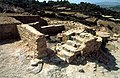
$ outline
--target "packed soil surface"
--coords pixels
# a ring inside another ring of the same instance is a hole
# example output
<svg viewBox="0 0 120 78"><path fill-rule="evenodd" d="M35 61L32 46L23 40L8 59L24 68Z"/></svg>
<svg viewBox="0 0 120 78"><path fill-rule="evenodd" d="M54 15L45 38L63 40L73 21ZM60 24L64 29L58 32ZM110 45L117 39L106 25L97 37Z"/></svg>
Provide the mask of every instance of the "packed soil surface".
<svg viewBox="0 0 120 78"><path fill-rule="evenodd" d="M21 22L11 17L1 17L0 15L0 24L20 24Z"/></svg>
<svg viewBox="0 0 120 78"><path fill-rule="evenodd" d="M84 65L74 65L68 64L61 62L61 63L58 61L60 60L55 57L47 57L43 58L44 62L39 64L35 67L32 67L30 64L30 59L27 55L26 57L26 53L30 51L26 44L21 41L9 42L8 42L4 41L6 42L1 42L0 49L0 78L119 78L120 76L120 42L116 41L108 42L106 48L108 48L109 53L108 55L111 59L110 63L107 65L101 64L103 63L99 63L96 61L91 61L93 62L87 61L88 62Z"/></svg>

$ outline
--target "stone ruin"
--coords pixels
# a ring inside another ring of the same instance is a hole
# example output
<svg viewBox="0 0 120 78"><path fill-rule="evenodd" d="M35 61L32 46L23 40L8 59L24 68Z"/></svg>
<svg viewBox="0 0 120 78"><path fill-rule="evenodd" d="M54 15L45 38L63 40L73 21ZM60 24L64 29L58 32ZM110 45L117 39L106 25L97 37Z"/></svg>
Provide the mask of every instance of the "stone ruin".
<svg viewBox="0 0 120 78"><path fill-rule="evenodd" d="M55 50L57 53L56 55L63 60L68 62L69 63L73 62L75 59L80 58L80 60L87 57L91 54L93 54L99 52L101 48L102 42L103 44L104 39L105 37L105 39L109 37L109 33L104 33L106 32L101 33L100 31L96 32L92 29L86 28L81 29L79 28L71 29L67 31L64 31L65 29L64 25L60 24L61 25L48 25L46 21L42 19L38 16L39 17L35 16L25 16L17 15L19 16L9 15L11 16L7 15L9 16L0 17L0 19L4 18L3 22L0 25L0 40L13 39L13 38L16 39L16 37L21 39L23 42L27 43L27 45L31 51L27 53L28 55L33 57L34 59L37 58L41 58L47 56L49 53L47 47L45 35L52 35L50 34L55 33L55 36L57 33L61 33L57 35L57 40L61 43L59 43L55 46ZM21 20L25 17L27 20L28 18L30 19L25 22L25 20ZM44 22L43 23L43 24L40 23ZM7 20L8 22L5 21ZM9 22L8 20L9 18ZM34 20L35 18L35 22ZM104 35L105 34L107 35Z"/></svg>
<svg viewBox="0 0 120 78"><path fill-rule="evenodd" d="M21 22L11 17L0 17L0 40L13 39L19 38L19 35L17 29L17 25L21 24Z"/></svg>
<svg viewBox="0 0 120 78"><path fill-rule="evenodd" d="M41 33L32 27L26 24L21 24L23 25L19 25L17 26L21 39L22 40L26 43L27 43L32 52L33 53L29 53L27 54L34 57L32 58L40 58L46 56L47 55L46 51L47 53L47 47L46 42L45 35Z"/></svg>
<svg viewBox="0 0 120 78"><path fill-rule="evenodd" d="M48 26L47 21L46 21L42 19L38 16L30 15L23 15L15 14L17 15L11 14L7 14L5 15L1 15L4 17L0 17L1 21L0 26L0 41L7 40L20 39L25 43L26 43L30 50L31 51L27 53L27 55L35 59L36 58L41 58L45 56L47 56L47 48L45 34L50 35L49 31L50 32L59 33L63 31L64 29L65 31L64 25L49 25ZM56 30L61 29L58 31Z"/></svg>
<svg viewBox="0 0 120 78"><path fill-rule="evenodd" d="M57 56L64 60L64 61L68 61L66 62L71 63L73 60L78 58L79 55L80 59L82 57L87 57L91 54L93 53L97 53L100 49L102 42L102 38L100 37L95 36L92 34L85 31L87 30L81 29L73 29L69 30L61 34L61 35L59 34L57 39L60 40L62 40L62 43L58 43L55 50L57 51Z"/></svg>

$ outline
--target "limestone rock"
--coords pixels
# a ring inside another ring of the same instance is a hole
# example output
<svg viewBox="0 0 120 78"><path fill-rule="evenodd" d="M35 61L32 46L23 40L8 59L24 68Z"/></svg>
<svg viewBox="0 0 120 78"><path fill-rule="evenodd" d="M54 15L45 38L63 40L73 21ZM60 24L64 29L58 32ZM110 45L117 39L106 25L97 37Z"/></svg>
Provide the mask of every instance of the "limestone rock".
<svg viewBox="0 0 120 78"><path fill-rule="evenodd" d="M37 58L35 57L40 58L47 55L46 51L47 53L46 49L47 51L46 46L47 48L46 42L45 35L41 33L32 27L26 24L22 24L24 25L19 25L17 26L21 39L26 43L28 43L28 45L30 48L31 51L32 49L32 53L27 53L30 54L34 57Z"/></svg>
<svg viewBox="0 0 120 78"><path fill-rule="evenodd" d="M43 65L43 63L40 63L36 66L31 66L26 69L31 73L36 74L42 71Z"/></svg>
<svg viewBox="0 0 120 78"><path fill-rule="evenodd" d="M32 59L30 62L32 67L33 66L38 66L39 63L42 63L42 60L38 59Z"/></svg>
<svg viewBox="0 0 120 78"><path fill-rule="evenodd" d="M56 47L56 49L58 57L59 57L64 60L68 62L69 63L70 63L74 60L75 60L79 57L81 58L80 60L82 61L82 58L81 57L84 57L82 56L86 57L93 53L95 53L99 51L102 43L102 38L100 37L98 37L86 32L85 30L79 29L71 29L73 30L69 30L64 33L63 34L62 36L64 40L63 41L64 43L59 45L59 43Z"/></svg>

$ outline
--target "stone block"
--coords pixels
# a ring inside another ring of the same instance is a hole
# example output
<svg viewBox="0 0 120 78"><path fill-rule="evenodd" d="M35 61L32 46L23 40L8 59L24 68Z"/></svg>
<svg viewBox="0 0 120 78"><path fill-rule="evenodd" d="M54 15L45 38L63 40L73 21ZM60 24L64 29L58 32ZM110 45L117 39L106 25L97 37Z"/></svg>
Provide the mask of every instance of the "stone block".
<svg viewBox="0 0 120 78"><path fill-rule="evenodd" d="M46 42L45 35L41 33L32 27L27 24L21 24L23 25L18 25L17 27L21 38L24 42L28 43L28 45L30 48L34 53L30 53L30 54L34 54L33 57L38 58L39 58L43 57L47 55L46 51L47 53L46 49L47 50L46 46L47 48Z"/></svg>

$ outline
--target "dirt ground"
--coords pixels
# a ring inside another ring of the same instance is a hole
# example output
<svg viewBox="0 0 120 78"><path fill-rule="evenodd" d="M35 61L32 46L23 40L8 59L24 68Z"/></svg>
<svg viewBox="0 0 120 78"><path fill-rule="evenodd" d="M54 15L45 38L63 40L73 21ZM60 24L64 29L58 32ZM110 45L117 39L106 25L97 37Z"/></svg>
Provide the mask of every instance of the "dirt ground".
<svg viewBox="0 0 120 78"><path fill-rule="evenodd" d="M28 57L26 56L26 52L30 51L29 50L25 43L24 45L22 42L23 41L18 41L14 42L8 42L10 43L1 42L0 49L0 78L119 78L120 76L120 42L116 41L108 42L107 47L109 51L111 60L112 61L108 64L110 65L105 65L101 63L102 64L97 63L97 61L92 62L88 61L87 60L87 64L83 65L70 65L63 63L59 63L58 59L57 59L54 57L48 57L44 58L44 59L46 63L39 64L37 67L31 67L30 65L30 61Z"/></svg>

